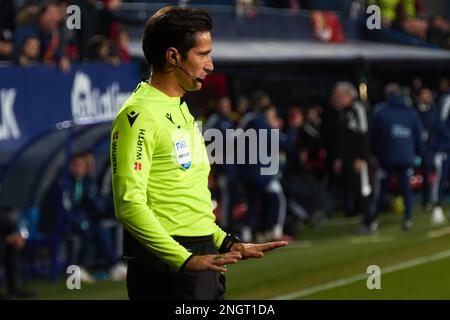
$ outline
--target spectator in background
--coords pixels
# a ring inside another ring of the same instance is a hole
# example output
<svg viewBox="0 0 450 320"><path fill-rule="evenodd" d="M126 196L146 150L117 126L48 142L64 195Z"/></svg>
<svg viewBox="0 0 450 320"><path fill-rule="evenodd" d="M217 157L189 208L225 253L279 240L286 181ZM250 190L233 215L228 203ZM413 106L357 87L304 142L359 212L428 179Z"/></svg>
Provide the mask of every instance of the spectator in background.
<svg viewBox="0 0 450 320"><path fill-rule="evenodd" d="M304 119L302 111L300 107L301 106L292 106L289 108L287 125L285 127L285 132L288 142L289 143L293 145L297 142L297 138L299 134L301 128L303 124Z"/></svg>
<svg viewBox="0 0 450 320"><path fill-rule="evenodd" d="M69 59L65 61L70 62L80 61L80 53L79 53L76 41L76 29L72 30L72 29L67 28L67 21L68 17L67 10L70 0L59 0L58 4L61 18L62 22L61 21L59 31L60 37L60 41L63 45L62 44L61 50L63 51L63 55ZM67 68L71 68L69 64Z"/></svg>
<svg viewBox="0 0 450 320"><path fill-rule="evenodd" d="M430 177L433 167L433 160L432 141L434 133L436 120L438 116L438 111L434 102L432 93L430 89L426 87L422 87L418 92L415 108L419 115L423 129L423 144L424 144L421 156L421 167L423 179L422 196L422 206L427 210L431 210L430 193Z"/></svg>
<svg viewBox="0 0 450 320"><path fill-rule="evenodd" d="M289 144L296 147L293 153L287 153L287 158L282 180L284 189L286 193L288 212L287 220L293 220L294 216L301 222L314 222L321 212L324 207L324 191L315 174L315 153L313 140L320 141L320 133L319 122L315 117L316 108L308 108L305 119L297 106L290 109L287 133ZM293 229L295 226L295 221L291 221L286 224L287 234L295 236L297 230Z"/></svg>
<svg viewBox="0 0 450 320"><path fill-rule="evenodd" d="M128 31L124 29L121 29L118 34L117 41L117 52L119 59L121 63L129 63L131 60L131 55L129 51L129 48L130 36Z"/></svg>
<svg viewBox="0 0 450 320"><path fill-rule="evenodd" d="M41 46L39 39L36 37L31 36L26 39L25 39L22 47L19 54L17 63L22 66L27 66L31 64L36 63L41 61L39 56L40 52L40 44Z"/></svg>
<svg viewBox="0 0 450 320"><path fill-rule="evenodd" d="M381 186L381 182L385 175L384 171L380 169L380 165L379 161L375 156L371 160L373 167L373 195L371 203L371 216L376 217L378 213L384 210L389 210L389 205L387 200L386 202L385 194L381 195L380 192ZM383 91L384 97L385 99L374 106L370 115L369 132L371 129L374 125L374 120L375 116L379 111L388 106L388 102L395 90L399 85L395 83L395 86L391 85L385 85ZM376 147L373 145L374 139L371 140L372 155L375 151L376 154ZM407 94L411 95L410 101L414 100L412 91ZM415 82L414 78L412 82Z"/></svg>
<svg viewBox="0 0 450 320"><path fill-rule="evenodd" d="M21 253L26 244L26 234L20 230L19 226L20 222L20 214L19 210L9 207L0 207L0 261L4 266L6 279L7 293L6 297L0 296L0 300L5 299L29 298L34 295L34 292L23 290L23 280L21 274L22 270L21 257Z"/></svg>
<svg viewBox="0 0 450 320"><path fill-rule="evenodd" d="M341 188L340 187L341 180L340 177L334 169L334 164L338 157L338 151L336 142L339 132L339 125L342 114L342 108L335 105L330 97L330 104L323 113L321 131L321 135L324 147L327 153L326 158L326 171L325 175L327 180L326 185L326 192L327 196L325 209L327 217L331 217L334 211L335 203L334 199L338 196L338 192Z"/></svg>
<svg viewBox="0 0 450 320"><path fill-rule="evenodd" d="M410 177L412 174L415 162L415 156L423 153L422 140L422 126L419 118L417 114L413 109L406 105L400 86L397 84L388 84L386 90L389 97L386 106L377 111L374 118L371 134L374 148L374 152L381 166L381 174L379 175L381 179L381 185L378 197L380 199L386 194L390 176L398 176L398 187L404 200L405 206L403 225L403 230L409 230L412 226L412 192L410 184ZM375 221L375 216L371 218Z"/></svg>
<svg viewBox="0 0 450 320"><path fill-rule="evenodd" d="M0 61L13 60L13 52L14 48L13 41L13 34L15 27L15 15L14 0L0 0Z"/></svg>
<svg viewBox="0 0 450 320"><path fill-rule="evenodd" d="M103 0L103 7L98 9L97 23L95 27L95 34L106 37L110 42L111 46L117 54L121 62L129 62L131 58L128 47L129 47L129 35L127 31L121 28L121 25L142 25L147 21L132 16L121 13L119 9L122 3L122 0Z"/></svg>
<svg viewBox="0 0 450 320"><path fill-rule="evenodd" d="M399 28L404 32L411 35L426 41L427 39L428 25L426 20L424 19L416 19L412 17L408 16L404 16L404 17L399 18L398 23L399 21Z"/></svg>
<svg viewBox="0 0 450 320"><path fill-rule="evenodd" d="M106 263L110 268L111 277L115 280L124 280L126 269L115 252L102 225L103 220L108 219L110 213L105 210L107 207L103 200L95 182L90 175L94 168L95 164L92 155L84 153L73 155L70 164L70 181L65 191L64 203L66 211L65 222L65 232L69 255L70 260L69 264L79 265L81 269L81 280L90 283L96 280L87 270L88 258L87 254L90 243L95 243L95 247L97 254L106 258Z"/></svg>
<svg viewBox="0 0 450 320"><path fill-rule="evenodd" d="M38 3L34 2L28 2L21 7L18 8L20 8L16 16L16 25L17 27L21 27L26 26L32 24L37 24L40 9Z"/></svg>
<svg viewBox="0 0 450 320"><path fill-rule="evenodd" d="M0 29L0 61L9 61L13 60L13 55L14 49L12 36L12 32L8 29Z"/></svg>
<svg viewBox="0 0 450 320"><path fill-rule="evenodd" d="M261 159L257 159L256 163L250 163L250 142L258 147L259 152L263 142L260 141L261 136L256 133L257 141L247 141L245 145L246 149L245 155L247 160L245 164L238 164L237 167L246 191L248 203L248 209L241 232L243 242L251 241L255 236L258 243L282 238L286 212L286 199L279 179L277 174L262 174L261 169L267 167L261 163ZM240 127L245 131L253 129L257 133L261 130L266 130L268 139L267 144L267 149L270 153L272 141L270 141L270 130L279 128L280 123L276 115L276 110L274 106L270 104L270 99L266 94L259 92L255 98L257 103L254 111L248 118L241 121ZM277 154L270 154L272 161L276 161ZM283 148L285 144L280 140L280 148Z"/></svg>
<svg viewBox="0 0 450 320"><path fill-rule="evenodd" d="M61 36L60 30L60 26L64 18L61 14L60 6L58 2L54 1L47 1L40 8L39 14L36 21L33 21L33 6L27 7L30 15L30 21L24 21L17 27L16 32L15 42L17 49L22 48L25 40L30 37L37 37L40 42L40 46L41 50L40 55L41 59L46 63L58 63L59 67L64 71L68 71L70 68L70 60L65 54L65 44Z"/></svg>
<svg viewBox="0 0 450 320"><path fill-rule="evenodd" d="M305 121L299 133L300 135L299 142L303 149L307 150L308 154L308 160L315 163L310 163L311 169L318 175L320 175L321 169L322 164L321 163L324 159L325 153L324 155L322 132L322 120L320 116L321 108L320 106L314 106L308 108L305 113Z"/></svg>
<svg viewBox="0 0 450 320"><path fill-rule="evenodd" d="M118 28L118 20L121 20L116 14L122 2L121 0L102 0L103 4L103 8L100 9L95 33L105 36L109 39L114 43L117 39L119 29Z"/></svg>
<svg viewBox="0 0 450 320"><path fill-rule="evenodd" d="M111 56L111 48L110 41L105 37L100 35L96 35L92 37L88 57L89 61L94 62L103 62L108 63L115 64L119 63L119 59L117 57Z"/></svg>
<svg viewBox="0 0 450 320"><path fill-rule="evenodd" d="M383 28L388 28L395 27L413 35L425 38L427 29L427 23L421 16L424 12L424 6L420 0L368 0L366 5L378 5L381 10Z"/></svg>
<svg viewBox="0 0 450 320"><path fill-rule="evenodd" d="M73 0L72 3L73 5L77 5L82 13L82 16L80 29L75 30L74 40L76 45L80 60L83 61L88 58L91 41L91 39L96 33L96 26L98 22L99 12L100 9L98 8L96 0Z"/></svg>
<svg viewBox="0 0 450 320"><path fill-rule="evenodd" d="M448 179L450 164L450 90L439 99L439 113L435 125L434 136L432 140L432 147L434 152L434 156L433 160L436 171L436 175L435 182L432 188L431 200L434 207L432 213L432 224L442 224L446 219L442 208L442 204L445 191L445 185Z"/></svg>
<svg viewBox="0 0 450 320"><path fill-rule="evenodd" d="M447 78L443 77L439 79L438 84L438 88L437 92L435 96L435 101L436 105L440 106L441 98L445 95L447 95L450 90L450 86L449 81Z"/></svg>
<svg viewBox="0 0 450 320"><path fill-rule="evenodd" d="M96 279L87 271L86 266L88 262L87 256L89 244L92 240L92 217L98 210L97 188L88 175L89 169L89 164L87 160L86 154L77 154L71 157L69 168L70 178L66 187L62 190L63 198L63 204L65 209L64 224L64 237L67 248L69 265L76 265L80 266L81 274L81 281L91 283Z"/></svg>
<svg viewBox="0 0 450 320"><path fill-rule="evenodd" d="M97 20L97 24L95 30L95 34L102 35L108 38L111 42L114 47L118 44L118 39L120 31L120 24L137 25L141 25L145 23L145 20L137 18L133 16L127 16L121 13L119 9L122 3L122 0L103 0L103 7L99 10Z"/></svg>
<svg viewBox="0 0 450 320"><path fill-rule="evenodd" d="M410 97L413 105L418 103L418 97L422 88L423 88L423 80L421 77L417 76L415 77L414 77L411 83L410 93Z"/></svg>
<svg viewBox="0 0 450 320"><path fill-rule="evenodd" d="M396 12L397 10L397 19L395 23L397 27L404 32L412 35L421 39L426 40L427 36L428 28L428 22L425 15L426 14L424 5L421 0L400 0L397 5Z"/></svg>
<svg viewBox="0 0 450 320"><path fill-rule="evenodd" d="M431 43L446 49L450 49L450 23L444 16L440 15L435 15L430 18L427 40Z"/></svg>
<svg viewBox="0 0 450 320"><path fill-rule="evenodd" d="M304 161L308 170L319 184L321 189L321 192L324 196L321 201L320 208L324 208L324 202L329 195L325 193L326 169L326 159L327 153L324 147L324 140L322 136L322 129L323 123L321 117L322 107L317 105L308 108L305 114L305 120L303 125L300 130L298 140L298 147L302 150L301 157Z"/></svg>
<svg viewBox="0 0 450 320"><path fill-rule="evenodd" d="M15 9L15 5L13 0L0 0L0 30L3 29L10 30L8 31L13 32L15 28L15 18L16 14Z"/></svg>
<svg viewBox="0 0 450 320"><path fill-rule="evenodd" d="M245 115L248 111L250 106L249 103L249 99L244 95L240 95L236 101L235 110L231 112L231 117L235 126L237 126L239 122Z"/></svg>
<svg viewBox="0 0 450 320"><path fill-rule="evenodd" d="M227 163L227 155L226 151L227 147L234 146L234 136L227 136L226 131L228 129L233 129L233 122L230 116L231 112L231 102L229 98L225 96L218 99L216 106L216 112L209 117L205 125L205 130L212 128L219 130L223 138L223 149L215 149L215 159L216 161L213 167L216 176L217 184L220 190L221 212L220 226L225 230L232 233L234 232L232 218L233 209L237 202L237 184L236 169L233 158L233 163Z"/></svg>
<svg viewBox="0 0 450 320"><path fill-rule="evenodd" d="M289 235L295 236L297 231L297 221L302 222L308 220L308 213L302 198L300 200L301 191L310 188L300 181L299 176L302 172L303 164L301 160L300 152L297 150L299 133L304 121L304 117L301 108L298 106L291 106L289 109L287 122L284 131L288 144L294 148L294 152L287 154L286 161L283 167L282 181L283 189L285 192L287 201L286 230Z"/></svg>
<svg viewBox="0 0 450 320"><path fill-rule="evenodd" d="M284 125L284 120L278 116L278 113L277 108L275 105L271 104L268 109L266 115L267 120L270 125L272 129L281 129Z"/></svg>
<svg viewBox="0 0 450 320"><path fill-rule="evenodd" d="M75 41L82 61L89 58L91 40L94 35L100 35L110 40L110 46L118 49L119 56L127 61L127 56L124 45L127 41L124 34L120 40L120 24L126 24L141 25L145 23L145 20L125 15L118 10L121 4L122 0L104 0L102 4L94 0L74 0L73 4L78 5L83 13L83 17L81 21L81 28L75 32Z"/></svg>
<svg viewBox="0 0 450 320"><path fill-rule="evenodd" d="M265 110L269 108L271 104L271 100L269 96L265 92L261 91L255 91L252 95L251 102L250 104L244 103L242 106L238 104L238 110L243 110L240 111L241 117L237 127L243 129L247 126L248 122L258 116L260 110Z"/></svg>
<svg viewBox="0 0 450 320"><path fill-rule="evenodd" d="M332 104L337 110L341 110L341 116L338 120L337 128L338 130L335 140L337 145L337 154L333 164L334 171L342 180L344 210L349 217L357 213L362 214L363 218L361 231L370 233L376 231L378 226L372 219L370 212L370 197L372 190L369 179L369 160L370 150L367 115L364 105L358 101L358 94L356 89L350 82L338 82L334 87L331 98Z"/></svg>

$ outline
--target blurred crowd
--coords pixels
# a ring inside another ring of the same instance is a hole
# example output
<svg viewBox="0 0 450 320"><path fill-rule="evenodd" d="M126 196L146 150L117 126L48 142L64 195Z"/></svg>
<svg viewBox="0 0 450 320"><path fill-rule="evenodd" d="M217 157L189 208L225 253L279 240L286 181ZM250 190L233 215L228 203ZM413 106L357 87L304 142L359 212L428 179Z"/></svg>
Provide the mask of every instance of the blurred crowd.
<svg viewBox="0 0 450 320"><path fill-rule="evenodd" d="M68 70L72 62L105 62L114 64L130 62L131 58L129 47L130 36L125 26L132 24L143 24L142 20L131 17L122 16L118 10L122 0L106 0L102 1L90 0L48 0L44 1L24 0L15 1L11 0L0 0L0 60L12 61L23 66L39 63L56 63L64 71ZM68 24L76 26L75 16L67 13L67 7L72 4L78 5L81 14L79 18L80 23L79 28L69 28Z"/></svg>
<svg viewBox="0 0 450 320"><path fill-rule="evenodd" d="M213 103L214 109L207 119L204 129L216 128L225 134L227 129L280 129L280 169L277 174L262 176L259 170L264 164L244 165L237 162L213 165L210 183L215 201L215 212L223 228L240 233L244 241L264 241L297 236L300 225L307 224L318 226L337 212L343 212L346 217L361 217L361 224L357 231L364 234L376 232L378 228L378 213L392 210L393 199L400 199L403 214L402 227L408 231L413 224L412 207L419 196L422 207L431 212L434 224L446 221L441 205L446 192L448 169L447 153L450 149L450 127L447 120L450 104L448 79L443 78L436 89L425 86L420 78L415 78L411 86L401 86L396 83L386 83L383 101L374 105L359 100L359 93L354 85L348 82L336 83L326 104L297 105L278 108L266 93L257 90L249 99L243 96L236 98L234 104L229 97L222 97ZM230 144L236 143L237 138L224 135ZM256 145L261 146L261 141L252 141Z"/></svg>
<svg viewBox="0 0 450 320"><path fill-rule="evenodd" d="M86 61L105 62L114 64L130 62L131 58L129 50L130 35L125 26L142 25L146 22L136 15L128 16L120 12L121 0L0 0L0 61L12 61L24 66L36 63L56 63L64 70L68 70L73 62ZM235 5L237 15L256 16L262 6L290 10L294 12L300 10L331 10L340 12L344 17L360 18L365 16L365 9L368 5L377 4L381 9L383 29L400 31L443 48L450 49L450 23L445 13L428 11L424 0L322 0L318 1L304 0L235 0L217 0L215 1L166 1L173 4L189 4L198 5L203 3ZM72 29L67 27L71 14L67 14L67 7L73 4L80 7L82 15L80 29ZM157 2L145 0L133 2Z"/></svg>
<svg viewBox="0 0 450 320"><path fill-rule="evenodd" d="M450 49L450 22L446 13L431 12L427 9L425 1L419 0L367 0L368 5L374 4L379 6L381 10L382 20L382 28L391 29L403 32L443 48Z"/></svg>
<svg viewBox="0 0 450 320"><path fill-rule="evenodd" d="M307 10L320 10L324 11L329 10L340 12L343 17L348 17L354 19L365 17L365 9L371 5L376 5L380 7L381 11L381 20L382 28L386 30L395 30L413 36L442 48L450 49L450 23L448 12L433 12L427 6L426 1L420 0L318 0L314 1L310 0L287 0L275 1L267 0L263 1L257 0L240 0L236 2L241 11L250 15L256 15L259 7L263 5L269 7L287 9L295 12L300 9Z"/></svg>

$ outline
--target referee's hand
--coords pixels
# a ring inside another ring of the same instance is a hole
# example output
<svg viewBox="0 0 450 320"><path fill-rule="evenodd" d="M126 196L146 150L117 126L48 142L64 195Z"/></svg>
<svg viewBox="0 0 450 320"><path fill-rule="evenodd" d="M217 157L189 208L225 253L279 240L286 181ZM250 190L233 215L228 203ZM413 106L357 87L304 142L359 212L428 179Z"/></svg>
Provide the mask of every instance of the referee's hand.
<svg viewBox="0 0 450 320"><path fill-rule="evenodd" d="M288 245L288 241L274 241L276 242L262 243L264 244L242 243L234 243L231 247L231 252L238 252L242 255L242 259L255 258L262 258L265 252L281 247Z"/></svg>
<svg viewBox="0 0 450 320"><path fill-rule="evenodd" d="M213 255L205 255L193 256L186 265L185 269L192 272L197 272L206 271L210 270L218 272L227 272L225 265L228 264L235 264L238 260L243 259L241 253L237 252L229 252L229 253Z"/></svg>

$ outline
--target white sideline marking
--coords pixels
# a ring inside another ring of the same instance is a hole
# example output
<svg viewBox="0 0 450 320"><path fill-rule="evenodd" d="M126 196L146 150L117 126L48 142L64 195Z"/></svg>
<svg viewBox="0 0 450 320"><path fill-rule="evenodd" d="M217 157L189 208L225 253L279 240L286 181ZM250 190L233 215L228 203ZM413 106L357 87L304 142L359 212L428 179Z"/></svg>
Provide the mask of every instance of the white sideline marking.
<svg viewBox="0 0 450 320"><path fill-rule="evenodd" d="M364 273L330 282L286 294L271 298L270 300L290 300L292 299L310 295L318 292L323 291L341 286L343 286L359 281L367 279L368 275ZM450 250L446 250L432 255L414 259L403 262L387 267L381 269L381 275L413 267L431 262L449 257L450 257Z"/></svg>

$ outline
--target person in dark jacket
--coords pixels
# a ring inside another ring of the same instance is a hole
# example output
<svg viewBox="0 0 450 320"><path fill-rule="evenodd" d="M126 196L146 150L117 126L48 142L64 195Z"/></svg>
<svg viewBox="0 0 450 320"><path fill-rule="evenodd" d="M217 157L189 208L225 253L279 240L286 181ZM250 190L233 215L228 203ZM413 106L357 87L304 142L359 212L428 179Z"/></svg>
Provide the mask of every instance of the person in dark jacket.
<svg viewBox="0 0 450 320"><path fill-rule="evenodd" d="M121 13L119 9L122 1L118 0L106 0L102 2L93 0L73 0L73 4L79 6L82 12L81 23L81 28L75 31L75 42L82 62L88 59L90 48L91 40L94 35L100 35L107 38L111 43L112 47L116 47L120 30L121 24L130 25L141 25L145 23L145 20Z"/></svg>
<svg viewBox="0 0 450 320"><path fill-rule="evenodd" d="M226 146L230 143L234 142L226 140L232 137L227 136L227 130L233 129L233 122L230 115L231 111L231 102L229 97L225 96L219 98L217 102L216 111L208 119L205 125L205 130L212 129L216 129L220 131L224 141L223 149L217 150L216 148L215 162L212 168L216 176L217 184L220 191L220 200L221 206L220 210L221 214L220 224L223 229L233 233L233 227L232 214L234 205L237 203L237 181L235 164L226 162Z"/></svg>
<svg viewBox="0 0 450 320"><path fill-rule="evenodd" d="M21 213L19 209L2 205L0 208L0 266L4 266L7 294L4 296L0 294L0 299L14 300L20 298L29 298L35 295L35 292L24 290L24 280L22 276L22 252L26 245L28 230L26 229L21 217Z"/></svg>
<svg viewBox="0 0 450 320"><path fill-rule="evenodd" d="M325 166L325 185L326 189L325 196L325 209L326 217L330 218L334 214L334 210L336 205L336 199L341 189L340 186L341 183L339 174L334 169L334 164L338 157L336 138L338 134L339 119L341 118L342 111L339 107L333 106L332 100L330 105L326 107L323 113L320 133L323 145L326 151Z"/></svg>
<svg viewBox="0 0 450 320"><path fill-rule="evenodd" d="M433 99L432 91L427 87L423 87L418 90L417 99L415 106L422 123L424 147L421 157L421 168L423 177L422 198L422 205L426 210L431 210L430 195L430 177L433 167L433 160L432 141L435 129L434 125L438 116L438 111Z"/></svg>
<svg viewBox="0 0 450 320"><path fill-rule="evenodd" d="M395 84L390 84L391 92L386 105L379 110L374 116L372 131L372 139L374 148L374 152L381 166L382 179L379 200L387 190L390 175L394 175L398 177L398 185L401 193L404 199L405 207L403 227L406 231L412 227L412 192L409 181L412 174L416 155L422 154L422 127L420 119L416 111L410 107L406 105L404 97L399 86Z"/></svg>
<svg viewBox="0 0 450 320"><path fill-rule="evenodd" d="M279 142L282 150L288 148L287 143L287 138L278 131L280 135L280 139L272 139L272 129L279 128L276 115L276 109L272 104L259 109L246 119L246 125L241 127L245 133L237 137L237 152L238 157L237 164L238 172L243 182L248 199L248 209L241 233L243 241L251 240L254 234L258 237L257 242L262 242L269 239L273 240L282 238L286 212L286 198L282 186L278 177L279 151L273 143ZM257 139L250 138L249 144L245 142L245 158L244 164L239 160L240 146L240 141L246 141L247 134ZM270 161L264 165L262 157L268 157ZM267 140L264 142L262 132L267 133ZM256 161L252 161L253 157L258 155ZM262 151L262 147L267 149ZM256 145L258 149L254 149Z"/></svg>
<svg viewBox="0 0 450 320"><path fill-rule="evenodd" d="M337 125L335 159L333 163L334 172L341 177L344 195L345 210L347 215L352 215L359 212L363 217L362 226L363 232L373 232L377 230L377 226L372 219L370 212L370 197L372 190L369 179L369 166L370 144L369 140L367 114L364 105L358 101L358 94L354 85L348 82L338 82L335 86L333 90L331 101L334 108L340 111Z"/></svg>
<svg viewBox="0 0 450 320"><path fill-rule="evenodd" d="M442 201L445 189L445 183L448 178L450 163L450 119L449 115L450 111L450 91L439 99L439 114L434 126L435 130L432 144L432 148L434 153L433 160L436 171L436 175L435 182L432 188L431 196L433 205L432 220L432 224L440 224L446 221L442 207Z"/></svg>
<svg viewBox="0 0 450 320"><path fill-rule="evenodd" d="M69 167L70 176L67 183L61 190L65 210L63 231L65 240L67 247L69 264L74 265L79 265L81 269L81 280L87 282L94 282L95 280L86 269L87 259L87 251L89 244L93 238L93 216L98 210L97 194L98 195L97 187L92 179L88 176L89 166L87 159L87 154L80 153L72 156Z"/></svg>
<svg viewBox="0 0 450 320"><path fill-rule="evenodd" d="M323 218L325 199L326 194L323 181L324 157L320 130L321 122L318 107L314 106L306 109L304 119L303 115L298 107L291 108L287 129L288 143L295 148L295 153L287 153L286 160L283 170L283 175L282 180L287 200L288 214L287 219L291 219L292 223L286 223L286 228L290 228L290 234L294 236L296 231L292 222L295 217L300 222L305 222L315 226Z"/></svg>

